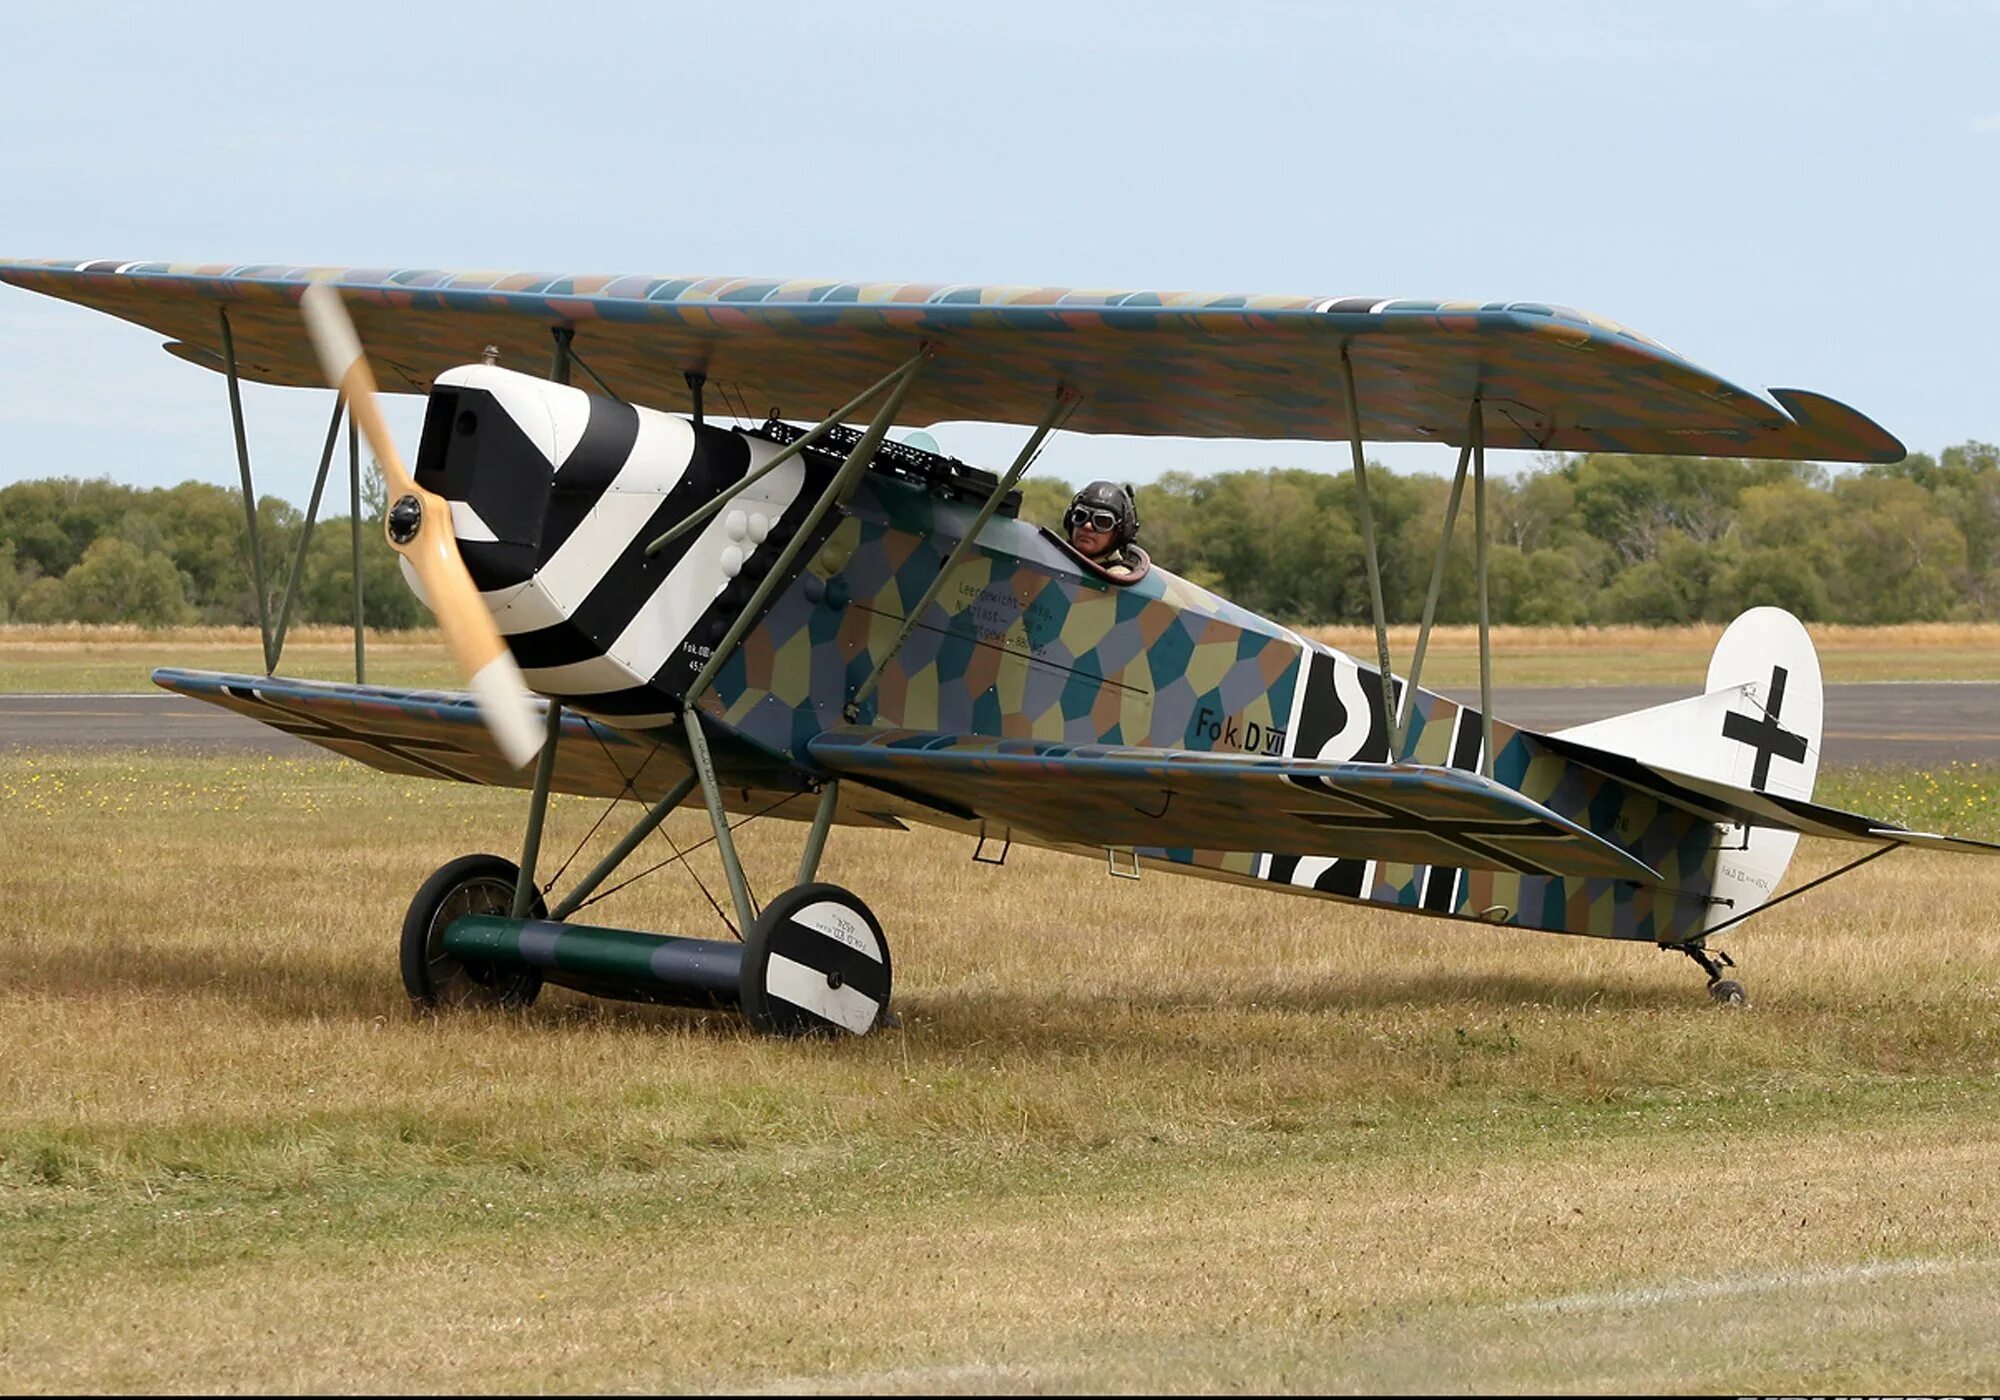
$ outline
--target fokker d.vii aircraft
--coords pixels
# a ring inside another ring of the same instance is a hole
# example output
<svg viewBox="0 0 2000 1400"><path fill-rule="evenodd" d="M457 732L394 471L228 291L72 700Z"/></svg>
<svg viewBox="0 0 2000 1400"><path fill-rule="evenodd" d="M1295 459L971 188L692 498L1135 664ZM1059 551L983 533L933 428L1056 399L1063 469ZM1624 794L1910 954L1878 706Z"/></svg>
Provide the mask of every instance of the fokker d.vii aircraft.
<svg viewBox="0 0 2000 1400"><path fill-rule="evenodd" d="M1615 323L1551 306L888 285L100 263L0 263L0 279L126 318L169 337L168 351L227 375L246 504L254 500L237 382L338 388L309 519L316 511L346 408L351 472L365 434L390 486L386 531L468 678L467 695L161 669L155 680L391 772L531 789L521 861L476 854L448 862L419 890L402 931L402 975L419 1004L526 1004L545 981L630 1000L738 1006L763 1032L870 1031L887 1015L892 965L880 922L856 894L814 880L831 829L931 824L966 834L993 860L1015 839L1104 858L1113 872L1174 871L1411 912L1654 944L1696 960L1720 1002L1744 998L1710 939L1770 905L1801 833L1867 846L1834 876L1898 847L2000 850L1813 804L1823 696L1813 645L1789 613L1757 607L1725 631L1698 697L1547 735L1492 718L1483 459L1487 446L1892 462L1902 445L1856 410L1805 390L1745 391ZM1017 482L1054 431L1348 440L1370 573L1378 652L1364 660L1307 640L1155 565L1116 579L1018 516ZM1392 673L1362 447L1365 441L1440 441L1460 448L1426 612L1407 678ZM674 808L706 805L740 943L595 927L574 920ZM1477 542L1481 702L1475 710L1418 685L1440 581L1469 466ZM552 905L536 875L543 816L553 790L648 804L614 850ZM893 424L966 419L1033 425L1020 454L1000 477L887 437ZM795 885L759 906L736 853L731 823L763 815L806 822ZM405 468L376 404L376 384L429 397L413 471ZM774 409L759 427L708 423L705 392ZM264 649L276 673L291 592ZM259 600L265 565L249 514Z"/></svg>

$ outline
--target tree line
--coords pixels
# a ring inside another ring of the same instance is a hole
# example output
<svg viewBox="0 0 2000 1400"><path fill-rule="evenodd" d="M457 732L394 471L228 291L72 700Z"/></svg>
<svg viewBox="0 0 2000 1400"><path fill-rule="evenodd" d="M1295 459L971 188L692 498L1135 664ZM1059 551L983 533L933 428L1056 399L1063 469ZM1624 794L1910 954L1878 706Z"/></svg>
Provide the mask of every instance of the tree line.
<svg viewBox="0 0 2000 1400"><path fill-rule="evenodd" d="M2000 619L2000 449L1974 442L1838 475L1812 463L1604 454L1544 459L1526 472L1488 479L1490 602L1495 622L1521 624L1668 624L1726 620L1748 605L1778 604L1811 621L1862 623ZM241 493L195 481L168 488L134 488L103 479L46 478L0 488L0 621L256 624L258 609ZM1173 471L1138 491L1143 544L1161 564L1254 610L1294 624L1369 621L1371 608L1354 481L1349 473L1270 468L1199 475ZM1450 493L1447 479L1370 466L1369 481L1388 614L1393 622L1419 621ZM322 521L309 539L294 621L341 623L351 620L353 563L347 517ZM364 493L363 581L368 625L404 629L426 621L382 536L380 477ZM300 509L268 495L258 501L268 606L274 617L305 528ZM1438 609L1442 622L1476 618L1472 490L1465 488ZM1022 514L1053 526L1072 493L1064 481L1029 479Z"/></svg>
<svg viewBox="0 0 2000 1400"><path fill-rule="evenodd" d="M1896 463L1834 474L1812 463L1610 454L1549 458L1516 475L1488 479L1489 597L1494 622L1528 625L1665 624L1729 620L1745 607L1774 603L1810 621L1857 623L2000 619L2000 449L1973 442ZM1157 561L1247 607L1291 623L1365 623L1372 615L1355 484L1350 473L1272 469L1197 476L1173 471L1138 491L1142 544ZM1420 621L1450 492L1448 479L1369 466L1368 483L1390 622ZM1477 611L1472 487L1467 481L1438 606L1440 622L1473 622ZM1029 486L1023 513L1044 521L1058 520L1070 490L1065 483L1045 481Z"/></svg>
<svg viewBox="0 0 2000 1400"><path fill-rule="evenodd" d="M0 487L0 621L118 623L147 626L257 624L259 614L243 495L236 489L193 481L166 488L139 488L101 479L47 478ZM351 623L354 563L348 516L321 520L310 535L293 621ZM374 628L403 629L425 624L429 618L405 584L382 530L383 495L378 474L364 495L362 571L366 623ZM280 498L266 494L257 501L267 609L275 621L304 530L304 512Z"/></svg>

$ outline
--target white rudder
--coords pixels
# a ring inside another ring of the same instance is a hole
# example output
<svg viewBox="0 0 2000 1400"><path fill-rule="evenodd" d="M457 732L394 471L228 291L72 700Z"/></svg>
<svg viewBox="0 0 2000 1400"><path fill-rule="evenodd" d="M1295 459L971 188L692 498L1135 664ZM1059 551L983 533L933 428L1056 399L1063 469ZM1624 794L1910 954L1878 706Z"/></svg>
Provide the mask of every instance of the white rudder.
<svg viewBox="0 0 2000 1400"><path fill-rule="evenodd" d="M1820 758L1824 697L1817 655L1803 624L1784 609L1758 606L1738 616L1725 631L1712 656L1703 695L1562 731L1558 737L1638 760L1653 767L1754 791L1801 799L1811 798ZM1717 832L1721 850L1711 893L1726 902L1713 907L1708 922L1711 926L1744 914L1773 896L1799 840L1794 832L1731 826Z"/></svg>

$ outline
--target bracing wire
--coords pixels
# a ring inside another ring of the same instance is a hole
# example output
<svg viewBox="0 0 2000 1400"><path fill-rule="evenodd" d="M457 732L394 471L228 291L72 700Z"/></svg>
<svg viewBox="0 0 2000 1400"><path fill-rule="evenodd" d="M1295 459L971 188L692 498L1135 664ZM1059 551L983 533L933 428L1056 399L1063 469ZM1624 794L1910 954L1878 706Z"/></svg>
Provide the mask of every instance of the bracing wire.
<svg viewBox="0 0 2000 1400"><path fill-rule="evenodd" d="M636 770L628 776L612 755L595 723L585 716L585 727L598 744L607 762L621 777L622 789L601 812L596 821L556 871L541 888L541 893L547 896L621 801L629 796L636 802L642 802L636 787L637 782L660 749L658 745L648 751Z"/></svg>
<svg viewBox="0 0 2000 1400"><path fill-rule="evenodd" d="M664 837L675 854L668 859L656 863L618 883L595 894L577 907L584 908L670 865L682 862L736 937L742 936L729 921L700 880L688 858L701 849L715 842L713 833L683 850L662 830L658 833ZM800 796L796 793L791 793L730 824L728 829L733 833Z"/></svg>

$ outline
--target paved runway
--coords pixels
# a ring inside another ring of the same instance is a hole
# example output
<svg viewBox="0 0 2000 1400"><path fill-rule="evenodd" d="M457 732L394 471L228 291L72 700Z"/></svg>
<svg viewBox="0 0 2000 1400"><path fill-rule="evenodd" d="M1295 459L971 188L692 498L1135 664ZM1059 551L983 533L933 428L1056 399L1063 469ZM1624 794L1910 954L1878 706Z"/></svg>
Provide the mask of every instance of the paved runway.
<svg viewBox="0 0 2000 1400"><path fill-rule="evenodd" d="M1827 686L1824 761L1831 765L1937 766L1954 760L2000 763L2000 682L1875 683ZM87 747L169 747L193 751L307 754L312 746L221 709L166 692L102 695L0 695L0 750ZM1498 689L1495 712L1509 721L1544 730L1558 729L1694 694L1690 688L1657 686ZM1476 702L1477 692L1454 687L1447 693Z"/></svg>

